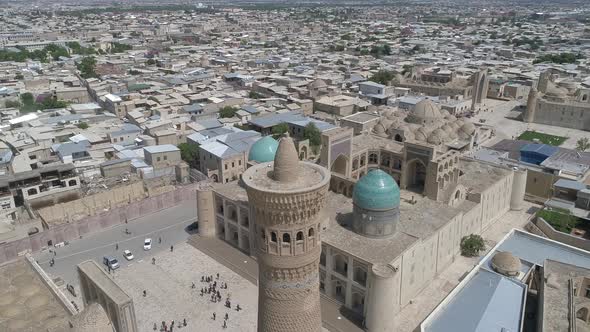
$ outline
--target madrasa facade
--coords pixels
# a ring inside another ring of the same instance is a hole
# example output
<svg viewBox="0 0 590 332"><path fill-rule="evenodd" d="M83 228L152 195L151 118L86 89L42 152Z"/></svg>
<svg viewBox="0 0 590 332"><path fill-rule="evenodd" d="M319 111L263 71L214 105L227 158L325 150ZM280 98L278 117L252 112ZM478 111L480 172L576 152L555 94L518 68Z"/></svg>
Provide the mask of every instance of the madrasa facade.
<svg viewBox="0 0 590 332"><path fill-rule="evenodd" d="M460 241L465 236L481 233L510 210L522 210L526 180L526 170L496 166L464 157L465 153L491 134L486 129L478 127L464 119L457 119L440 111L436 105L426 100L409 113L393 111L380 114L380 120L361 134L354 136L351 128L338 127L323 133L320 157L315 163L331 175L320 207L304 206L296 214L312 215L317 224L312 231L304 232L289 228L274 234L262 232L255 219L264 208L250 202L244 179L227 184L214 184L197 191L199 232L201 236L218 238L255 259L261 245L267 250L274 247L278 256L303 254L316 245L319 236L321 247L318 274L320 295L336 301L359 317L367 331L390 331L397 313L415 297L460 254ZM261 140L252 146L249 154L250 164L271 172L277 148L276 142Z"/></svg>

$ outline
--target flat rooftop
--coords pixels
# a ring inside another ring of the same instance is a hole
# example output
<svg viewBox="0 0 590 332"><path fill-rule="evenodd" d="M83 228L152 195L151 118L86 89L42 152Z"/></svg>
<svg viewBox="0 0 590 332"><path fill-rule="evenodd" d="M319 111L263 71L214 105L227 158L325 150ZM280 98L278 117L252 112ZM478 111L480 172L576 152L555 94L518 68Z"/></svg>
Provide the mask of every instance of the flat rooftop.
<svg viewBox="0 0 590 332"><path fill-rule="evenodd" d="M361 112L342 118L341 120L359 123L364 123L377 119L381 118L380 117L379 115L366 112Z"/></svg>
<svg viewBox="0 0 590 332"><path fill-rule="evenodd" d="M461 159L459 167L464 174L459 177L458 184L465 186L469 190L479 192L481 192L488 188L493 184L499 181L508 175L511 171L499 166L487 164L479 161L468 159Z"/></svg>
<svg viewBox="0 0 590 332"><path fill-rule="evenodd" d="M386 149L393 152L397 153L401 153L403 149L403 145L388 138L383 138L368 134L370 135L358 135L353 137L353 155L365 149Z"/></svg>
<svg viewBox="0 0 590 332"><path fill-rule="evenodd" d="M351 199L339 194L328 192L327 212L330 217L327 229L322 234L322 242L353 255L373 264L386 264L390 263L415 244L419 239L429 237L462 212L458 209L453 208L428 199L419 197L416 204L407 203L402 200L400 206L400 217L395 234L388 238L380 239L366 237L351 230L353 204ZM402 189L402 195L406 193Z"/></svg>
<svg viewBox="0 0 590 332"><path fill-rule="evenodd" d="M69 330L69 322L72 317L62 304L49 289L27 261L22 258L0 267L0 331L14 332L29 331L40 331L59 332Z"/></svg>

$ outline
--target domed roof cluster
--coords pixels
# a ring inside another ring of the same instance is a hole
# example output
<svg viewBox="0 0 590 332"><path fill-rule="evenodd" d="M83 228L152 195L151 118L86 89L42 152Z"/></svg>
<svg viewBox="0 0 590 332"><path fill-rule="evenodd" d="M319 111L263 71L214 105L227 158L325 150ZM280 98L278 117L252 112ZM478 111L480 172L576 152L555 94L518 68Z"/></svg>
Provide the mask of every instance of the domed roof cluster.
<svg viewBox="0 0 590 332"><path fill-rule="evenodd" d="M279 143L275 139L270 136L265 136L252 145L249 152L248 157L249 160L259 162L257 163L269 162L274 160Z"/></svg>
<svg viewBox="0 0 590 332"><path fill-rule="evenodd" d="M400 110L387 110L382 113L381 119L377 122L373 128L373 133L378 136L396 139L398 135L402 136L405 140L415 141L438 145L452 142L458 139L465 140L469 140L476 131L475 125L468 120L458 119L445 110L440 110L439 107L430 100L424 99L415 105L415 109L407 114Z"/></svg>
<svg viewBox="0 0 590 332"><path fill-rule="evenodd" d="M418 124L432 124L444 118L439 109L432 101L428 99L424 99L416 104L413 111L410 114L407 119L408 122Z"/></svg>
<svg viewBox="0 0 590 332"><path fill-rule="evenodd" d="M364 176L354 185L353 194L353 203L367 210L385 210L399 207L400 201L400 190L394 179L388 174L381 170L377 169L370 171Z"/></svg>

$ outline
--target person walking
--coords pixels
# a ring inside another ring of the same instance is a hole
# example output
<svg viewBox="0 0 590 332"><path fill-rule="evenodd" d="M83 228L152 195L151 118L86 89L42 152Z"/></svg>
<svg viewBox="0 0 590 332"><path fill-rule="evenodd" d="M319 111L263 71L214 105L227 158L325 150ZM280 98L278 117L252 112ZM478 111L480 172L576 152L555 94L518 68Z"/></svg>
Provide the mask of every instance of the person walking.
<svg viewBox="0 0 590 332"><path fill-rule="evenodd" d="M119 249L118 242L115 247L116 247L116 251L117 250Z"/></svg>
<svg viewBox="0 0 590 332"><path fill-rule="evenodd" d="M227 320L229 319L229 317L228 313L225 313L224 319Z"/></svg>
<svg viewBox="0 0 590 332"><path fill-rule="evenodd" d="M159 244L161 244L162 240L161 236L160 238L159 236Z"/></svg>
<svg viewBox="0 0 590 332"><path fill-rule="evenodd" d="M214 321L216 318L216 313L214 312L212 317Z"/></svg>
<svg viewBox="0 0 590 332"><path fill-rule="evenodd" d="M156 259L154 258L152 258L152 264L155 265Z"/></svg>
<svg viewBox="0 0 590 332"><path fill-rule="evenodd" d="M170 248L171 253L172 251L173 253L174 248L172 245Z"/></svg>
<svg viewBox="0 0 590 332"><path fill-rule="evenodd" d="M223 329L226 329L227 328L227 324L225 320L224 319L223 325Z"/></svg>

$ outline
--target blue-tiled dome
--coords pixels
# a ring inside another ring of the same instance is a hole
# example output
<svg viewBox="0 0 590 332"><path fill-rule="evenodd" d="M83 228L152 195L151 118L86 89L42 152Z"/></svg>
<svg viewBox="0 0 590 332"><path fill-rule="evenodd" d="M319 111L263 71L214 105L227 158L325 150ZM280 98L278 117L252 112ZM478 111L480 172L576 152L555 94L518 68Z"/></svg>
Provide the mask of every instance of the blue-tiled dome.
<svg viewBox="0 0 590 332"><path fill-rule="evenodd" d="M385 210L399 207L400 201L400 190L394 179L388 174L381 170L371 170L356 183L353 190L353 202L360 207L369 210Z"/></svg>
<svg viewBox="0 0 590 332"><path fill-rule="evenodd" d="M278 147L278 142L270 136L265 136L252 145L249 152L248 159L251 161L255 161L259 163L268 162L273 161Z"/></svg>

